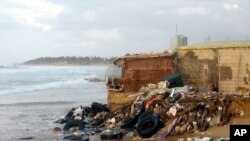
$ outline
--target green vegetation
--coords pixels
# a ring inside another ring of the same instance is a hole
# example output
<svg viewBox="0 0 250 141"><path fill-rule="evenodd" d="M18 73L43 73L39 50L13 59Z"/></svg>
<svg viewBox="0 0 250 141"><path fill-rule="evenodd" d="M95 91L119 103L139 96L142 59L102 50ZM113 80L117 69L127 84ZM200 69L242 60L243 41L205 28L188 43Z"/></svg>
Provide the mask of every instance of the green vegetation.
<svg viewBox="0 0 250 141"><path fill-rule="evenodd" d="M107 58L99 57L93 56L95 57L89 56L91 57L43 57L30 60L23 63L23 64L28 65L94 65L109 64L113 63L116 58L115 57Z"/></svg>

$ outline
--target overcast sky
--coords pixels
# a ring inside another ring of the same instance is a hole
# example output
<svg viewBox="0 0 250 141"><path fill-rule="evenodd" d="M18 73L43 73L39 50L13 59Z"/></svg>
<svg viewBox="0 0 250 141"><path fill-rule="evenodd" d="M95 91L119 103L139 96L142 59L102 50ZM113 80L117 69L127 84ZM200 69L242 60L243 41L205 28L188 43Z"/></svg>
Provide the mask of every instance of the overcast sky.
<svg viewBox="0 0 250 141"><path fill-rule="evenodd" d="M189 43L204 42L206 38L210 37L211 41L222 40L245 40L250 38L250 0L0 0L0 65L19 63L31 59L44 56L100 56L107 57L124 55L125 53L156 52L163 51L170 48L170 41L172 37L176 35L176 23L178 26L178 33L188 36Z"/></svg>

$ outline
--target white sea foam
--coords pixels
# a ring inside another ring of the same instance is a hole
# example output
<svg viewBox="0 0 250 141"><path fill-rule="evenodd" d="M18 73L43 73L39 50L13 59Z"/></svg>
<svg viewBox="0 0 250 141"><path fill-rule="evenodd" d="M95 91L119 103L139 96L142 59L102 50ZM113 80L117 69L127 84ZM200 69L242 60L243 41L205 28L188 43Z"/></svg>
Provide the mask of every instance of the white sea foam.
<svg viewBox="0 0 250 141"><path fill-rule="evenodd" d="M9 88L1 90L0 91L0 95L4 95L8 94L19 93L30 92L39 90L55 88L59 88L61 87L77 84L81 84L82 82L82 84L86 83L86 79L85 81L82 77L81 79L70 80L64 81L50 82L41 84L37 84L25 86L17 86L14 88Z"/></svg>
<svg viewBox="0 0 250 141"><path fill-rule="evenodd" d="M104 71L105 67L95 67L91 66L79 67L35 67L17 66L19 67L5 68L1 68L0 71L0 95L4 95L18 93L22 93L35 91L47 89L58 88L66 88L70 86L80 84L84 84L89 83L84 79L92 77L100 77Z"/></svg>
<svg viewBox="0 0 250 141"><path fill-rule="evenodd" d="M80 70L81 67L71 67L73 68L61 66L60 67L48 66L11 66L9 67L4 67L0 68L0 74L7 74L24 73L38 72L55 71L69 71L71 73L84 73L87 71L83 70Z"/></svg>

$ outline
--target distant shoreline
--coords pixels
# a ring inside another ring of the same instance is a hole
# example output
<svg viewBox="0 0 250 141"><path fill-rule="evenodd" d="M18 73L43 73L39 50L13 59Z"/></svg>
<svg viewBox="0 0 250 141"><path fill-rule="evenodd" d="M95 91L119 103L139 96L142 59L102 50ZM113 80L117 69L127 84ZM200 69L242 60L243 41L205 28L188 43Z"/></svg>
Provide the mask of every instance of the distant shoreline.
<svg viewBox="0 0 250 141"><path fill-rule="evenodd" d="M95 57L90 56L92 57L42 57L26 61L20 65L37 66L84 66L88 65L89 66L98 66L109 65L113 63L116 58L115 57L107 58L99 57L93 56Z"/></svg>
<svg viewBox="0 0 250 141"><path fill-rule="evenodd" d="M75 64L20 64L18 65L25 66L107 66L112 64L81 64L83 65Z"/></svg>

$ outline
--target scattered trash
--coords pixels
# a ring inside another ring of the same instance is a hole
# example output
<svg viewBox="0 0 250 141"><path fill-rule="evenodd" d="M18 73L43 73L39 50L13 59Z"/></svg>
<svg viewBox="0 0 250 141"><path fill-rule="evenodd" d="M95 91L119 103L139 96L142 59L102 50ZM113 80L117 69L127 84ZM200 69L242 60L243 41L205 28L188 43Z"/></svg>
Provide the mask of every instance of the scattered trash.
<svg viewBox="0 0 250 141"><path fill-rule="evenodd" d="M76 130L83 130L85 127L85 123L83 121L79 120L71 120L73 121L69 121L68 124L67 122L63 128L63 132L64 131L74 130L71 128L75 128L74 127L79 129L73 129Z"/></svg>
<svg viewBox="0 0 250 141"><path fill-rule="evenodd" d="M171 74L173 75L169 75L161 80L166 81L168 81L168 85L170 86L167 86L171 88L174 87L180 87L184 86L183 81L180 75L178 74Z"/></svg>
<svg viewBox="0 0 250 141"><path fill-rule="evenodd" d="M176 140L178 141L184 141L184 139L182 138L180 139Z"/></svg>
<svg viewBox="0 0 250 141"><path fill-rule="evenodd" d="M191 138L189 137L185 140L188 141L227 141L231 140L228 138L224 138L220 137L222 138L216 138L204 137L200 138L201 137L195 137ZM182 139L178 139L178 141L183 141L186 139L180 138Z"/></svg>
<svg viewBox="0 0 250 141"><path fill-rule="evenodd" d="M90 82L104 82L105 80L101 78L95 77L89 77L91 78L86 78L84 79Z"/></svg>
<svg viewBox="0 0 250 141"><path fill-rule="evenodd" d="M139 118L137 124L136 130L140 136L140 137L144 138L148 138L155 134L158 130L164 126L164 124L162 120L160 119L159 115L153 112L146 112L146 114L142 114Z"/></svg>
<svg viewBox="0 0 250 141"><path fill-rule="evenodd" d="M133 132L129 132L125 135L128 137L132 137L136 134Z"/></svg>
<svg viewBox="0 0 250 141"><path fill-rule="evenodd" d="M85 135L99 135L102 140L118 139L122 139L123 135L131 137L138 136L132 139L138 139L138 137L152 139L162 139L169 136L182 135L186 133L199 132L203 132L212 126L219 126L227 124L230 120L230 116L243 116L244 112L241 105L235 101L235 96L222 95L216 92L200 93L196 92L195 89L188 86L182 86L182 81L177 74L162 81L156 84L149 84L141 88L138 93L129 96L132 97L136 97L134 101L112 112L110 112L109 108L104 104L93 102L90 107L86 106L80 106L73 108L63 117L58 119L55 123L65 124L63 128L65 138L81 138ZM207 137L201 138L187 138L186 141L209 141L218 140ZM80 132L80 135L75 135L71 133ZM178 87L173 87L173 85L178 83ZM219 140L228 140L230 139L222 138ZM179 141L186 140L182 138L177 140ZM167 81L166 80L172 80L172 84ZM60 131L58 127L55 131ZM84 136L85 140L88 136Z"/></svg>
<svg viewBox="0 0 250 141"><path fill-rule="evenodd" d="M189 92L189 88L186 84L186 86L174 88L176 89L175 92L175 93L179 93L178 92L180 93L183 92L184 93L188 93Z"/></svg>
<svg viewBox="0 0 250 141"><path fill-rule="evenodd" d="M56 123L63 124L67 122L65 118L66 117L63 117L59 118L59 119L54 122Z"/></svg>
<svg viewBox="0 0 250 141"><path fill-rule="evenodd" d="M52 130L56 133L60 131L62 131L62 129L58 127L56 127Z"/></svg>
<svg viewBox="0 0 250 141"><path fill-rule="evenodd" d="M17 138L20 140L32 140L36 137L20 137L22 138Z"/></svg>
<svg viewBox="0 0 250 141"><path fill-rule="evenodd" d="M112 139L118 140L122 139L123 135L121 131L120 130L112 129L108 129L104 130L100 135L100 138L103 140L114 140Z"/></svg>
<svg viewBox="0 0 250 141"><path fill-rule="evenodd" d="M63 139L66 140L71 140L84 141L89 141L89 136L81 134L82 135L69 135L64 137Z"/></svg>

